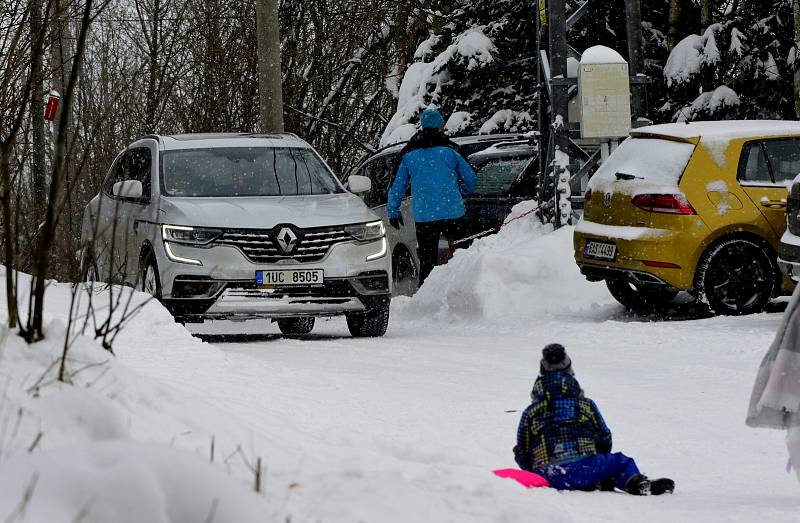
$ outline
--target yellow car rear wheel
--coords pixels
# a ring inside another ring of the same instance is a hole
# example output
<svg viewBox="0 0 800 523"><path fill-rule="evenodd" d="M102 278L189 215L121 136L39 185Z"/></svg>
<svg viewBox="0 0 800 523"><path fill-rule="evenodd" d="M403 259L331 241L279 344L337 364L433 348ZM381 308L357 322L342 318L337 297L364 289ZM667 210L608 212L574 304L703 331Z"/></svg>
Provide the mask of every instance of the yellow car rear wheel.
<svg viewBox="0 0 800 523"><path fill-rule="evenodd" d="M704 256L698 267L695 284L699 300L710 308L715 314L732 315L743 315L763 311L775 292L777 281L774 265L765 249L756 242L745 238L733 238L721 242L711 247Z"/></svg>
<svg viewBox="0 0 800 523"><path fill-rule="evenodd" d="M627 278L605 280L609 291L616 300L632 312L639 313L648 313L657 312L666 308L679 292L668 287L648 286L640 285Z"/></svg>

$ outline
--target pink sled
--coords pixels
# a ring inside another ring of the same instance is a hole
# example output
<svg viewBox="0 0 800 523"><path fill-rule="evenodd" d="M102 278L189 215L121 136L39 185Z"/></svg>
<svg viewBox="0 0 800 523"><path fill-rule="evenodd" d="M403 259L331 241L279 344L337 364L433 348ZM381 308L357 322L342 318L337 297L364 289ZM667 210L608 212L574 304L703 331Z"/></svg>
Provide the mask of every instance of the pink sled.
<svg viewBox="0 0 800 523"><path fill-rule="evenodd" d="M549 481L543 476L530 472L519 469L508 468L495 470L493 472L497 477L513 479L527 488L544 487L550 487Z"/></svg>

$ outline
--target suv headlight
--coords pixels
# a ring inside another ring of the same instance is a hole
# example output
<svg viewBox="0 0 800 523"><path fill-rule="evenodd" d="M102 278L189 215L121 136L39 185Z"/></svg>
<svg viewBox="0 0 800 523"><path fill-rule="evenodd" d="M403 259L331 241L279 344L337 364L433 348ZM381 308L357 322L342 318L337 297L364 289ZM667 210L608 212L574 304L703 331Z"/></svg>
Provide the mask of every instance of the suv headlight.
<svg viewBox="0 0 800 523"><path fill-rule="evenodd" d="M377 240L383 238L385 235L385 228L382 221L376 221L344 227L344 230L354 238L359 241L365 242Z"/></svg>
<svg viewBox="0 0 800 523"><path fill-rule="evenodd" d="M164 241L199 246L203 246L210 243L221 235L222 231L215 229L168 225L162 225L162 236Z"/></svg>

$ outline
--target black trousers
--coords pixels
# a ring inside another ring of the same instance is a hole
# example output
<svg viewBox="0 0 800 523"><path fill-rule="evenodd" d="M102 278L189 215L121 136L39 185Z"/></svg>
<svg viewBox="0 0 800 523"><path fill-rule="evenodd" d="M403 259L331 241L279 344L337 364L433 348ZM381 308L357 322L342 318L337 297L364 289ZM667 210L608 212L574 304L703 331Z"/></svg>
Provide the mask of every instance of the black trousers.
<svg viewBox="0 0 800 523"><path fill-rule="evenodd" d="M438 265L439 257L438 248L440 237L443 233L449 241L455 241L462 238L464 229L463 218L451 220L443 220L427 222L416 222L416 232L420 265L419 284L421 286L435 266Z"/></svg>

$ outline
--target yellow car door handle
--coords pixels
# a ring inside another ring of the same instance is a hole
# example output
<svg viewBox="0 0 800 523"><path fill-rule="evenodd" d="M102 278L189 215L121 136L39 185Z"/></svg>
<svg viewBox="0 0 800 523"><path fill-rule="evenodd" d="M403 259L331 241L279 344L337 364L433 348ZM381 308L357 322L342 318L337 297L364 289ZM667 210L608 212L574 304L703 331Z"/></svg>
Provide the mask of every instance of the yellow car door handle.
<svg viewBox="0 0 800 523"><path fill-rule="evenodd" d="M779 209L786 208L787 202L783 200L764 200L760 202L762 206L773 209Z"/></svg>

